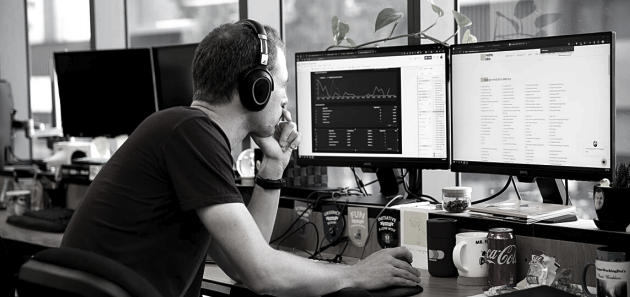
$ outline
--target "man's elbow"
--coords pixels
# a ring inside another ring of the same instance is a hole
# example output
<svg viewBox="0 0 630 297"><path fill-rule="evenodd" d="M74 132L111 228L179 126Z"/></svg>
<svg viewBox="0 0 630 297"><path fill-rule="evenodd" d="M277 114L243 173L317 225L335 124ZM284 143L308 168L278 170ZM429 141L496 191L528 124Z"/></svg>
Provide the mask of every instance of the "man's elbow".
<svg viewBox="0 0 630 297"><path fill-rule="evenodd" d="M285 280L280 277L270 269L262 269L253 275L247 277L243 282L250 290L259 295L263 295L282 296L286 292L290 291L290 284Z"/></svg>

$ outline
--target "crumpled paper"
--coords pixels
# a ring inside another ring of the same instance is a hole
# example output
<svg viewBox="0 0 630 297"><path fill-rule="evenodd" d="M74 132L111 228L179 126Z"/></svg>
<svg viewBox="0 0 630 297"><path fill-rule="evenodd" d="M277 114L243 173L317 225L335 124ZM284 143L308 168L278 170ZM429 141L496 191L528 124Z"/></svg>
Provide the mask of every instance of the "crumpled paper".
<svg viewBox="0 0 630 297"><path fill-rule="evenodd" d="M585 297L587 296L579 285L573 284L571 283L572 273L572 269L561 269L558 274L556 278L551 285L551 287L564 291L577 296Z"/></svg>

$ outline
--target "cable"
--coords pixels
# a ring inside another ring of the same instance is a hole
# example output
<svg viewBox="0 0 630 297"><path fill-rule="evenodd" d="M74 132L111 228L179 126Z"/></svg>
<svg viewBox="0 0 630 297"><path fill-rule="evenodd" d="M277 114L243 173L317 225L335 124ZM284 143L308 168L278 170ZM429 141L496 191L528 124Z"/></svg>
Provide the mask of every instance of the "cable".
<svg viewBox="0 0 630 297"><path fill-rule="evenodd" d="M511 180L517 196L519 200L523 200L521 198L521 196L518 189L514 179L512 178Z"/></svg>
<svg viewBox="0 0 630 297"><path fill-rule="evenodd" d="M565 185L564 183L565 191L565 196L566 198L565 205L569 205L570 200L569 195L569 190L568 179L565 179Z"/></svg>
<svg viewBox="0 0 630 297"><path fill-rule="evenodd" d="M435 204L441 204L441 203L431 196L424 194L418 195L410 191L407 185L403 180L402 184L405 191L408 195L413 197L415 199L423 201L429 201L431 204L431 202ZM402 173L402 168L401 170L401 175Z"/></svg>
<svg viewBox="0 0 630 297"><path fill-rule="evenodd" d="M495 194L483 199L471 202L472 205L477 204L485 202L495 198L504 192L509 186L513 179L513 177L511 176L509 176L508 180L505 185L500 191Z"/></svg>
<svg viewBox="0 0 630 297"><path fill-rule="evenodd" d="M314 207L319 201L323 195L321 194L327 194L331 192L321 191L314 191L307 196L307 201L310 200L310 197L315 194L318 194L318 198L312 203L307 205L307 207L295 220L287 229L283 234L276 238L270 241L269 244L273 244L275 242L279 240L287 234L291 229L299 220L310 208L314 208Z"/></svg>
<svg viewBox="0 0 630 297"><path fill-rule="evenodd" d="M357 175L354 167L350 167L350 168L353 173L355 180L355 182L360 191L362 191L362 194L366 196L369 196L369 194L365 188L365 186L362 181Z"/></svg>
<svg viewBox="0 0 630 297"><path fill-rule="evenodd" d="M317 237L316 245L315 250L319 249L318 248L319 237L319 233L317 228L315 224L311 222L307 222L292 232L287 236L280 241L277 245L276 249L278 250L282 242L287 239L298 231L303 227L310 224L311 225L315 228L315 233Z"/></svg>
<svg viewBox="0 0 630 297"><path fill-rule="evenodd" d="M359 259L360 262L363 258L364 253L367 246L368 241L369 243L369 238L374 227L374 226L384 211L386 209L397 199L399 199L403 197L402 195L398 195L394 197L383 207L383 208L378 214L375 218L375 219L371 227L368 231L368 234L366 239L366 243L363 247L361 255Z"/></svg>

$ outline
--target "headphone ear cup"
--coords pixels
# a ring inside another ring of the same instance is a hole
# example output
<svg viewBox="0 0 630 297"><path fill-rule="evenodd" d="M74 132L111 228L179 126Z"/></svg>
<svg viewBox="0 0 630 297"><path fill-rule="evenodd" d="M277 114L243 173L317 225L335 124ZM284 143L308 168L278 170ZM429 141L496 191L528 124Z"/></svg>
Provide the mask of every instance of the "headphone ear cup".
<svg viewBox="0 0 630 297"><path fill-rule="evenodd" d="M246 74L239 84L239 96L242 103L249 111L259 111L265 108L269 100L271 93L274 89L274 84L273 79L269 72L265 69L259 68L254 68L246 73Z"/></svg>

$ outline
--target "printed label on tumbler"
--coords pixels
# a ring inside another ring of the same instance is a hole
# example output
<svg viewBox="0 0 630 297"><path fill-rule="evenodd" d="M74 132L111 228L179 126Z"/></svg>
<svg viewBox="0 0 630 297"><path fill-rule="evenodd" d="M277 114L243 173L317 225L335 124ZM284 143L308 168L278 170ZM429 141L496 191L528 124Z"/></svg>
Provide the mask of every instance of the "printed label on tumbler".
<svg viewBox="0 0 630 297"><path fill-rule="evenodd" d="M367 208L361 207L348 207L348 214L349 220L348 229L348 233L352 243L353 244L358 247L362 247L365 245L368 235L368 219Z"/></svg>
<svg viewBox="0 0 630 297"><path fill-rule="evenodd" d="M398 237L398 225L399 211L390 209L385 209L379 218L377 218L377 236L378 242L381 248L388 248L397 247L399 242Z"/></svg>

